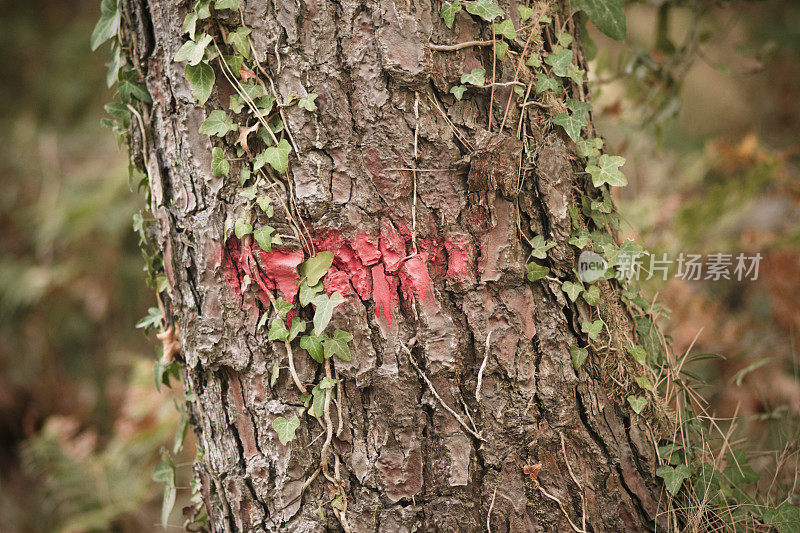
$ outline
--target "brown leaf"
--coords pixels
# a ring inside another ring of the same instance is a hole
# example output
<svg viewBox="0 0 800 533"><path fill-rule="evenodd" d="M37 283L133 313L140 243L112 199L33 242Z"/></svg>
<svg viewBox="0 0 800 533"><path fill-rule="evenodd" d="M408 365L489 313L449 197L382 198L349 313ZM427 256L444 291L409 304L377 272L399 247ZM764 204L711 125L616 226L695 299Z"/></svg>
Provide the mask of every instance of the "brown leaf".
<svg viewBox="0 0 800 533"><path fill-rule="evenodd" d="M247 138L249 134L257 130L260 124L257 121L253 126L249 127L239 126L239 136L237 139L236 144L239 144L245 151L249 157L253 157L249 149L248 144Z"/></svg>
<svg viewBox="0 0 800 533"><path fill-rule="evenodd" d="M533 465L525 465L523 468L523 473L530 476L531 480L536 480L540 471L542 467L542 463L538 463Z"/></svg>
<svg viewBox="0 0 800 533"><path fill-rule="evenodd" d="M239 68L239 73L243 81L246 82L250 79L257 79L257 76L254 71L251 70L244 67Z"/></svg>

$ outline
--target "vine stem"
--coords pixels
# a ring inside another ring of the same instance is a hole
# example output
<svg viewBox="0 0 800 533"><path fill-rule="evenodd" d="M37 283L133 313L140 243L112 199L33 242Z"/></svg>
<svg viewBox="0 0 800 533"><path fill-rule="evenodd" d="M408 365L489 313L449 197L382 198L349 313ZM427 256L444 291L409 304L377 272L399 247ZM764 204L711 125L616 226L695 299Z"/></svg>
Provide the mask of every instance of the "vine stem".
<svg viewBox="0 0 800 533"><path fill-rule="evenodd" d="M448 45L429 43L429 48L435 51L455 51L471 47L495 46L496 40L484 41L475 41L469 41Z"/></svg>
<svg viewBox="0 0 800 533"><path fill-rule="evenodd" d="M514 82L518 80L520 70L524 61L526 51L532 38L535 33L536 32L532 29L526 42L522 52L520 55L515 72ZM513 98L513 91L509 93L503 117L500 126L499 131L502 131L509 112L512 98ZM537 22L534 26L536 29L543 13L537 18Z"/></svg>
<svg viewBox="0 0 800 533"><path fill-rule="evenodd" d="M492 131L493 115L493 102L496 78L496 42L495 25L492 21L492 79L489 110L488 117L488 129L490 133Z"/></svg>

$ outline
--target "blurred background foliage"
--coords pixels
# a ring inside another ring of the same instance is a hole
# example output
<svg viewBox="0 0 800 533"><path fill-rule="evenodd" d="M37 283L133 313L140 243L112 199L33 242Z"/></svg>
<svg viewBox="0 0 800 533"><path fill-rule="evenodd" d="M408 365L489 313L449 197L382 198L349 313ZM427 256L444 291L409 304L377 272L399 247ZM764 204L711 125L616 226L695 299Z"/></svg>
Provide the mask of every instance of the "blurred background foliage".
<svg viewBox="0 0 800 533"><path fill-rule="evenodd" d="M0 0L0 234L0 513L4 531L157 531L162 488L149 478L162 446L170 446L179 420L169 388L157 393L152 378L155 344L132 327L154 302L153 290L148 289L130 217L142 207L143 198L130 188L125 154L98 124L113 93L105 88L105 53L90 54L87 40L99 12L98 0ZM749 460L778 500L788 497L797 505L797 461L800 403L798 340L800 321L800 182L797 171L800 113L800 4L770 0L755 2L644 1L628 5L629 42L621 45L592 32L598 54L593 62L595 123L613 150L629 159L624 169L631 184L616 197L629 236L637 237L653 254L743 252L763 254L757 282L648 281L646 290L673 311L665 331L673 337L676 354L714 352L726 358L695 364L692 370L708 384L701 392L711 412L722 418L740 415L733 440L756 452ZM179 464L180 485L188 485L189 466ZM177 510L170 523L180 525Z"/></svg>

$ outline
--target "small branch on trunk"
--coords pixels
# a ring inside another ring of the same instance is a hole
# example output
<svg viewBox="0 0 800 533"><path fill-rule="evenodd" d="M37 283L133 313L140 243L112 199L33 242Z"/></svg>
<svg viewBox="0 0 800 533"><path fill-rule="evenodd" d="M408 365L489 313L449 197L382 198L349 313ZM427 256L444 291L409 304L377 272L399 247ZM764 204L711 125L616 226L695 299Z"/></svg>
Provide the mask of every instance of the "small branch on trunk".
<svg viewBox="0 0 800 533"><path fill-rule="evenodd" d="M495 40L491 40L487 41L470 41L448 45L429 43L429 46L432 50L445 52L446 51L455 51L466 48L473 47L493 46L497 41Z"/></svg>

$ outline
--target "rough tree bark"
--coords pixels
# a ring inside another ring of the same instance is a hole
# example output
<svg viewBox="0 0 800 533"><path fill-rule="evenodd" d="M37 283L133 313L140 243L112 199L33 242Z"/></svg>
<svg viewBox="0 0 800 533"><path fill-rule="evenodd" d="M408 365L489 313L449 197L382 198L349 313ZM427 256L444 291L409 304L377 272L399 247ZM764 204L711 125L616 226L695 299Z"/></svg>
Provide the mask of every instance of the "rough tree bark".
<svg viewBox="0 0 800 533"><path fill-rule="evenodd" d="M567 207L598 193L587 181L571 140L551 120L567 98L587 99L586 88L571 83L562 96L530 94L523 118L516 103L506 112L511 86L469 90L460 102L449 91L463 72L482 66L492 73L492 46L471 46L452 51L435 50L429 45L492 39L491 26L461 11L450 31L439 18L440 1L346 0L246 0L241 8L260 62L273 79L280 98L318 92L316 114L287 106L284 118L300 153L292 156L287 193L271 192L294 206L319 248L336 251L335 280L348 299L334 315L333 324L354 334L351 362L334 361L334 373L341 381L340 420L335 406L331 414L338 431L332 442L347 499L346 524L350 531L565 531L640 531L654 528L659 488L654 478L658 417L649 410L638 417L626 403L631 373L624 349L634 338L634 325L616 283L600 282L602 297L598 310L608 327L578 373L572 368L569 345L588 345L579 323L591 310L566 299L557 280L571 280L577 252L567 243L572 229ZM269 386L269 371L276 361L286 364L287 352L256 326L264 309L252 289L240 294L235 239L224 239L225 222L243 209L236 179L211 176L211 140L197 129L211 109L225 109L232 89L218 71L214 95L204 107L197 106L174 55L184 41L181 26L189 1L125 0L124 32L137 45L139 66L154 101L146 116L146 151L138 137L132 143L150 177L156 233L170 283L171 312L179 328L186 383L197 399L188 404L201 455L194 466L214 531L319 531L343 528L331 511L332 484L319 475L300 493L319 465L325 430L307 415L290 445L282 446L271 426L275 417L299 411L301 397L285 370L275 388ZM547 50L553 40L553 27L566 29L577 40L571 48L580 51L580 33L563 4L531 4L555 17L552 25L538 27L528 50ZM523 236L543 235L557 245L547 253L552 278L530 283L525 278L529 247ZM512 81L527 34L521 31L506 60L495 65L497 82ZM319 380L323 367L296 352L297 372L306 384ZM500 182L480 185L481 165L494 165ZM499 2L518 27L522 27L515 3ZM537 482L523 472L526 465L542 463ZM289 234L284 213L276 209L280 232ZM532 76L524 66L519 77L526 84ZM439 171L389 170L414 167ZM426 269L433 284L423 286Z"/></svg>

